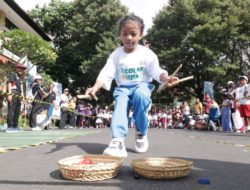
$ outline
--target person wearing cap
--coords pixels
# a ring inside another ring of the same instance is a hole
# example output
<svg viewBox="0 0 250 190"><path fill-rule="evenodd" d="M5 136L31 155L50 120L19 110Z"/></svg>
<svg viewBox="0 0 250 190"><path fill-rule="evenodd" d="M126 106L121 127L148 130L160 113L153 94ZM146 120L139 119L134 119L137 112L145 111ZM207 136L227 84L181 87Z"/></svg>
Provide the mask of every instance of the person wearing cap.
<svg viewBox="0 0 250 190"><path fill-rule="evenodd" d="M21 96L23 92L22 78L24 77L25 73L26 66L25 66L22 64L17 64L16 67L16 72L12 72L8 77L7 87L8 97L7 95L8 106L7 123L8 127L6 131L7 132L17 132L21 130L18 126L18 119L20 114L21 108Z"/></svg>
<svg viewBox="0 0 250 190"><path fill-rule="evenodd" d="M248 77L243 75L239 77L240 81L243 80L245 80L247 84L248 82Z"/></svg>
<svg viewBox="0 0 250 190"><path fill-rule="evenodd" d="M33 131L40 131L41 129L41 128L37 126L37 116L39 112L43 105L42 105L40 101L41 101L43 97L47 95L42 89L41 86L43 80L41 76L42 75L37 75L34 77L34 81L32 85L31 86L31 90L34 97L34 99L32 103L32 107L30 115L30 126Z"/></svg>
<svg viewBox="0 0 250 190"><path fill-rule="evenodd" d="M234 99L235 87L235 83L232 81L228 81L227 84L227 93L228 93L230 97L228 98L233 99Z"/></svg>
<svg viewBox="0 0 250 190"><path fill-rule="evenodd" d="M250 131L250 101L249 97L250 95L248 81L248 77L244 76L240 76L239 78L240 82L240 87L236 89L236 99L238 100L239 104L239 109L240 115L243 119L244 117L245 126L245 130L242 132L245 132Z"/></svg>

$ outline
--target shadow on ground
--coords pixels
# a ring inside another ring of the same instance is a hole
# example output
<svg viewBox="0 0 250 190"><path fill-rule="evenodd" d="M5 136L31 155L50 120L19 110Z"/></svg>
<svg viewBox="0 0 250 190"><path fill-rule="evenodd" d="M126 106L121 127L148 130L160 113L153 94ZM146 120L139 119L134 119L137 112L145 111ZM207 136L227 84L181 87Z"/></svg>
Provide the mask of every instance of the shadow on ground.
<svg viewBox="0 0 250 190"><path fill-rule="evenodd" d="M102 154L104 149L107 147L107 144L93 143L76 143L78 144L72 143L68 143L59 142L55 143L52 143L50 144L56 146L48 152L45 154L51 154L53 153L61 150L64 149L69 146L76 146L83 150L84 151L89 154ZM127 151L130 152L134 152L134 150L129 148L127 148Z"/></svg>
<svg viewBox="0 0 250 190"><path fill-rule="evenodd" d="M191 190L203 190L207 189L220 190L237 189L244 190L248 190L250 185L249 175L245 175L250 172L250 164L235 163L229 162L224 162L213 160L193 159L187 159L189 160L194 162L194 165L189 176L173 179L163 180L159 180L149 179L139 176L139 179L136 179L132 167L129 165L124 165L121 169L117 177L110 179L101 181L93 182L86 182L72 181L63 179L59 170L56 170L50 173L50 177L58 181L59 184L70 186L77 186L79 185L91 187L101 187L104 189L109 189L113 187L117 187L117 189L123 189L136 190L141 189L145 190L150 189L156 189ZM207 185L201 184L197 181L202 178L207 178L211 183ZM181 159L186 159L188 158L178 158Z"/></svg>

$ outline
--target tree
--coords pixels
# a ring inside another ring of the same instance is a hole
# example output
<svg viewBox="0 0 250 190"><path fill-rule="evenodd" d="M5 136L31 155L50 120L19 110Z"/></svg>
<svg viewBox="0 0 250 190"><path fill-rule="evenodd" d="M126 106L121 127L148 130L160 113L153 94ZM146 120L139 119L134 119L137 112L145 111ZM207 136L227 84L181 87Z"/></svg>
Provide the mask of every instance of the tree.
<svg viewBox="0 0 250 190"><path fill-rule="evenodd" d="M45 41L39 37L24 31L22 30L16 29L7 32L1 33L0 38L2 41L2 46L14 53L20 57L28 56L29 60L34 64L38 66L41 70L45 72L49 70L54 64L57 57L57 55L53 48L51 43Z"/></svg>
<svg viewBox="0 0 250 190"><path fill-rule="evenodd" d="M177 68L179 64L183 64L183 69L178 73L181 78L185 76L194 75L194 82L180 84L177 90L180 94L187 96L192 96L203 97L203 81L208 80L214 82L217 89L225 84L229 80L238 80L238 75L246 73L250 66L249 48L250 38L249 27L250 29L250 13L249 11L250 1L240 0L171 0L168 6L164 7L156 16L154 20L154 25L148 33L147 38L151 44L151 48L157 52L162 65L168 69L170 73Z"/></svg>
<svg viewBox="0 0 250 190"><path fill-rule="evenodd" d="M43 28L44 31L50 35L53 39L53 43L57 49L59 49L70 43L71 33L69 29L69 24L75 12L74 4L71 2L65 2L58 0L52 0L50 4L49 5L45 5L42 7L37 6L36 8L30 11L28 11L29 16L39 25Z"/></svg>
<svg viewBox="0 0 250 190"><path fill-rule="evenodd" d="M127 9L123 6L122 6L118 0L98 0L94 1L90 0L78 0L68 3L60 1L52 1L52 3L47 6L33 10L30 13L34 20L40 23L44 26L46 32L53 36L53 40L58 52L58 58L55 66L51 72L61 82L66 86L69 85L68 80L70 78L74 80L73 85L75 89L78 87L86 87L93 84L100 70L104 65L109 55L116 47L119 42L118 33L118 20L127 13Z"/></svg>

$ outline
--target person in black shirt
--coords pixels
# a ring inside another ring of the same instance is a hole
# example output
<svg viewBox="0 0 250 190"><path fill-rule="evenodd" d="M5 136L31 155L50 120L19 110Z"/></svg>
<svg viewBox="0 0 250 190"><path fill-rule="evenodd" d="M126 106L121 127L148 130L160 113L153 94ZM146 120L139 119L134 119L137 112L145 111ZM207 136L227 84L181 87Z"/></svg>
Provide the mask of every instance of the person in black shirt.
<svg viewBox="0 0 250 190"><path fill-rule="evenodd" d="M44 104L44 108L47 110L47 114L46 118L42 124L40 125L45 128L44 129L48 130L49 128L49 126L48 126L51 121L52 114L55 106L56 96L56 94L53 89L54 89L54 83L50 83L48 88L44 90L47 95L45 95L44 99L42 100L48 104Z"/></svg>
<svg viewBox="0 0 250 190"><path fill-rule="evenodd" d="M42 81L42 77L40 75L36 75L34 81L34 82L31 87L32 93L34 97L34 101L32 103L32 109L30 115L30 127L31 127L33 131L40 131L41 129L41 128L37 126L37 115L42 107L42 104L38 101L41 101L44 96L46 96L46 93L42 90L41 85Z"/></svg>
<svg viewBox="0 0 250 190"><path fill-rule="evenodd" d="M16 67L16 72L11 73L8 77L7 90L7 92L10 94L7 96L8 106L7 123L8 127L6 131L7 132L15 132L20 131L20 128L18 126L18 119L20 114L21 106L21 101L20 97L16 97L22 95L22 77L24 76L26 67L22 64L17 64Z"/></svg>

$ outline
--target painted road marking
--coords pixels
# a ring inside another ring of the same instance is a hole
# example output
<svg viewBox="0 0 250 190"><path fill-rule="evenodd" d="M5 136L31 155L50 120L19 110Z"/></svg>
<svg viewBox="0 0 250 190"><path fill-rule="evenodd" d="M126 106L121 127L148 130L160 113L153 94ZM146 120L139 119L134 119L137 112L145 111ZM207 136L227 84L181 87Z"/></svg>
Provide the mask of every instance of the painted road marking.
<svg viewBox="0 0 250 190"><path fill-rule="evenodd" d="M0 153L5 153L9 151L12 151L21 149L31 147L53 143L64 140L87 135L97 133L102 131L94 131L59 131L61 132L55 131L45 132L41 131L32 133L33 132L27 131L18 133L0 133Z"/></svg>

